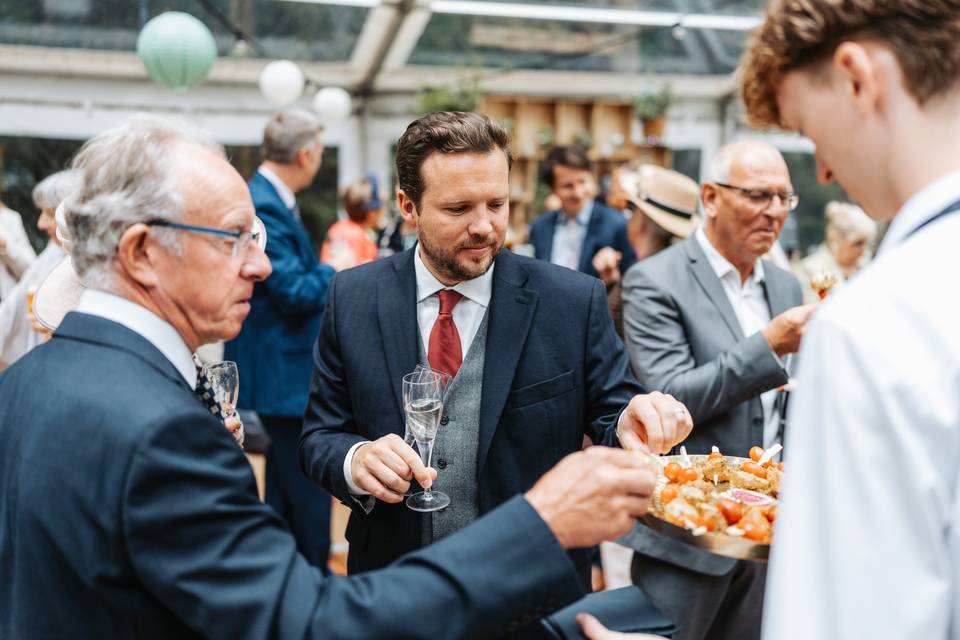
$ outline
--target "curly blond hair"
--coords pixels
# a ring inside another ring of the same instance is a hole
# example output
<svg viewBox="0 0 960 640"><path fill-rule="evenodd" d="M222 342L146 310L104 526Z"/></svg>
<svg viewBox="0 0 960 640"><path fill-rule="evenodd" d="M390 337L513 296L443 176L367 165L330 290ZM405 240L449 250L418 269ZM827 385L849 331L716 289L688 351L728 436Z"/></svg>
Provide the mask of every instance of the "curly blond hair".
<svg viewBox="0 0 960 640"><path fill-rule="evenodd" d="M753 34L741 62L740 88L749 121L756 126L784 126L776 98L783 78L789 71L814 67L826 61L842 42L854 39L880 41L891 48L903 72L907 91L922 105L931 98L952 91L960 77L960 0L771 0L765 12L763 22Z"/></svg>

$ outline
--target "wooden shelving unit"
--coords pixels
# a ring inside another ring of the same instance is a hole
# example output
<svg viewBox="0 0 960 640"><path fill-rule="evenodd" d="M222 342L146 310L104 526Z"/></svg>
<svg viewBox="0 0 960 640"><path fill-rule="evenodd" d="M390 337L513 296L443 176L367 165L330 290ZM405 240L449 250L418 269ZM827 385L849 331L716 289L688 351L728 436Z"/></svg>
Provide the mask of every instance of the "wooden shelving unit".
<svg viewBox="0 0 960 640"><path fill-rule="evenodd" d="M670 161L669 149L652 140L643 140L635 120L632 103L617 101L557 100L538 98L506 97L488 96L483 102L479 110L504 125L511 133L511 148L515 159L510 177L511 225L515 230L521 229L531 220L542 212L538 208L537 196L540 164L551 147L576 143L586 146L598 179L622 163L637 160L668 166Z"/></svg>

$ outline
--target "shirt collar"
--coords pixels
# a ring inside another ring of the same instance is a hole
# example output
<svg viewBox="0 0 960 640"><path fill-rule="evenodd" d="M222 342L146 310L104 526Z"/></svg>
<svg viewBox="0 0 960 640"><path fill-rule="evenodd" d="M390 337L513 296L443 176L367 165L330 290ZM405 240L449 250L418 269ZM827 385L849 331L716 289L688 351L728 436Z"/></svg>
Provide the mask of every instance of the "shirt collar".
<svg viewBox="0 0 960 640"><path fill-rule="evenodd" d="M158 349L173 365L192 389L196 387L197 371L190 350L174 327L141 305L116 295L92 289L86 289L81 295L76 311L103 318L120 324L141 336Z"/></svg>
<svg viewBox="0 0 960 640"><path fill-rule="evenodd" d="M580 225L585 227L589 223L594 206L594 200L590 199L584 206L574 217ZM557 220L558 225L562 226L567 223L568 219L564 211L561 208Z"/></svg>
<svg viewBox="0 0 960 640"><path fill-rule="evenodd" d="M960 198L960 170L950 173L925 186L908 199L895 216L888 229L878 251L878 255L905 240L907 236L927 220L940 212Z"/></svg>
<svg viewBox="0 0 960 640"><path fill-rule="evenodd" d="M492 279L495 266L495 261L485 273L478 277L458 283L452 289L460 293L465 297L486 308L489 304L492 291ZM420 255L420 246L418 245L414 251L415 255L414 259L417 288L417 303L421 302L439 291L448 287L439 281L424 264Z"/></svg>
<svg viewBox="0 0 960 640"><path fill-rule="evenodd" d="M722 280L728 274L733 272L737 275L738 283L740 282L739 273L735 266L731 263L714 247L705 233L703 225L700 225L695 233L696 239L703 250L711 267L718 278ZM758 284L764 280L764 272L762 260L758 258L755 262L754 267L750 276L747 281L752 284Z"/></svg>
<svg viewBox="0 0 960 640"><path fill-rule="evenodd" d="M259 173L270 182L277 192L285 206L289 209L293 209L296 205L296 199L295 195L288 185L278 176L268 168L261 165L258 169Z"/></svg>

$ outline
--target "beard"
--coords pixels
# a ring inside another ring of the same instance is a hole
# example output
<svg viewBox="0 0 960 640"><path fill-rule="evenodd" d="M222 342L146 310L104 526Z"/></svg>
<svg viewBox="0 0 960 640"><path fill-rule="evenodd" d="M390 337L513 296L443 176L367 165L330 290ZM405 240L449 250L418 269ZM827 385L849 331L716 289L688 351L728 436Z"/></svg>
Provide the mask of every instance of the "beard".
<svg viewBox="0 0 960 640"><path fill-rule="evenodd" d="M484 238L472 238L467 242L461 243L452 248L442 247L432 241L427 234L420 232L417 238L424 256L443 279L453 282L459 282L476 278L487 272L502 249L503 243L493 234ZM461 251L468 248L478 248L482 246L492 247L489 255L474 257L461 255Z"/></svg>

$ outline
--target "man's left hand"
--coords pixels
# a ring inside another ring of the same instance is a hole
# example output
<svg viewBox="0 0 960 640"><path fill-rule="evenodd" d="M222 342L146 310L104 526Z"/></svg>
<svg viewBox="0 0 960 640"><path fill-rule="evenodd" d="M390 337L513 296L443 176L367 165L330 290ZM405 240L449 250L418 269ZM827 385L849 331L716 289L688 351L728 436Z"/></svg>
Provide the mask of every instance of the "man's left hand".
<svg viewBox="0 0 960 640"><path fill-rule="evenodd" d="M631 448L632 439L629 434L635 434L644 445L654 454L666 454L675 446L687 438L691 432L693 425L692 417L686 407L672 396L657 391L647 394L637 395L633 397L621 416L617 428L618 436L624 448Z"/></svg>
<svg viewBox="0 0 960 640"><path fill-rule="evenodd" d="M588 640L664 640L663 636L657 636L648 634L632 633L622 633L610 631L605 627L594 617L588 614L581 613L576 616L577 622L580 626L583 633Z"/></svg>

